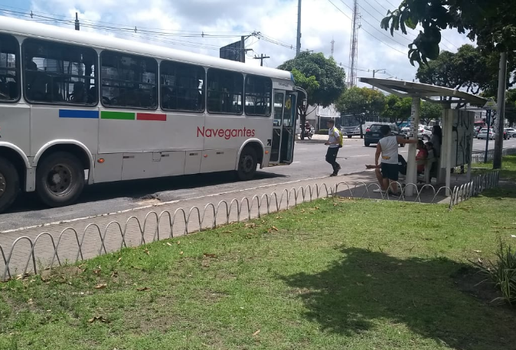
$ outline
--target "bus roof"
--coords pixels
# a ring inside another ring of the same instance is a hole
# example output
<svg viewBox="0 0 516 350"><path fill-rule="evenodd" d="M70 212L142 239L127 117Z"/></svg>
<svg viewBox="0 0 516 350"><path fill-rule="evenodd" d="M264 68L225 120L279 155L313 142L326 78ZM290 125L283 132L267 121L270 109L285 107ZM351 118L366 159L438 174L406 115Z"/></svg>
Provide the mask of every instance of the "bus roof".
<svg viewBox="0 0 516 350"><path fill-rule="evenodd" d="M293 78L290 72L277 69L249 65L241 62L232 61L210 56L173 49L162 46L146 44L142 42L138 42L107 36L92 32L78 31L72 29L48 25L4 16L0 16L0 32L27 37L51 40L103 49L116 50L140 55L149 56L159 59L167 59L209 67L237 71L243 73L267 76L272 78L293 81Z"/></svg>

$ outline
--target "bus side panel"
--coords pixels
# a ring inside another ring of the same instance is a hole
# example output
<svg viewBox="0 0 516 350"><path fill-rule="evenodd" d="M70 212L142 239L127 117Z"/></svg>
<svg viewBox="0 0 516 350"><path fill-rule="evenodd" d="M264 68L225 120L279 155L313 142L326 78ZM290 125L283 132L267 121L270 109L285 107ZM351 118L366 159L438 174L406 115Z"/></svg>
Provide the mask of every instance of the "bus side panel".
<svg viewBox="0 0 516 350"><path fill-rule="evenodd" d="M98 137L98 109L77 109L49 106L32 106L31 111L31 137L32 141L31 148L31 155L33 156L48 143L60 139L75 140L81 142L86 146L93 156L97 153Z"/></svg>
<svg viewBox="0 0 516 350"><path fill-rule="evenodd" d="M185 165L188 167L186 173L198 173L200 169L200 155L203 145L203 139L196 136L197 129L204 127L204 114L163 114L151 112L122 112L102 111L99 129L99 153L123 153L122 178L125 179L155 177L185 174ZM167 158L162 155L172 151ZM147 155L137 155L143 152ZM195 155L189 156L190 153L196 153ZM179 152L186 155L175 154Z"/></svg>
<svg viewBox="0 0 516 350"><path fill-rule="evenodd" d="M203 172L208 172L214 162L218 163L216 171L229 170L235 170L237 163L237 153L243 143L250 138L258 138L266 148L269 141L272 137L272 117L253 117L218 115L211 115L206 118L204 145L205 150L213 150L215 154L211 157L203 158L202 163ZM213 157L217 158L214 161Z"/></svg>
<svg viewBox="0 0 516 350"><path fill-rule="evenodd" d="M17 105L3 105L0 109L0 141L11 143L20 148L28 157L30 154L30 108L22 104Z"/></svg>

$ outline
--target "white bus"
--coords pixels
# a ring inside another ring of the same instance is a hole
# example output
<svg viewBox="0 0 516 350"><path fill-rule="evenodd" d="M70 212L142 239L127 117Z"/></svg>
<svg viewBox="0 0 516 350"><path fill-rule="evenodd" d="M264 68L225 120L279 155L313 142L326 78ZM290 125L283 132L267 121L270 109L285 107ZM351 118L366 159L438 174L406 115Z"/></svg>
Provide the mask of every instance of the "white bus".
<svg viewBox="0 0 516 350"><path fill-rule="evenodd" d="M71 204L77 200L86 184L234 170L242 181L254 177L258 163L262 167L292 163L295 134L296 104L307 95L296 87L290 72L260 67L182 51L0 16L0 211L4 211L15 199L19 191L35 191L46 205L55 207Z"/></svg>

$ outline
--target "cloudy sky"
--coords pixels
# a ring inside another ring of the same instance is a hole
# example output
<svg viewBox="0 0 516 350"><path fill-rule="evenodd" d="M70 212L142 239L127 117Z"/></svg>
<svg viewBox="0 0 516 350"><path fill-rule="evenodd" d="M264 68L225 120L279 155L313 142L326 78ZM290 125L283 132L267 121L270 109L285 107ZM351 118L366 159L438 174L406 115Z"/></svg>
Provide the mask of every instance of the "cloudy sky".
<svg viewBox="0 0 516 350"><path fill-rule="evenodd" d="M295 56L298 0L264 0L258 1L238 0L50 0L0 0L0 14L25 18L29 20L73 28L73 20L78 12L82 30L100 32L107 35L122 37L218 57L220 47L239 40L240 36L260 32L262 37L252 36L246 40L246 47L253 50L247 53L247 63L259 65L260 61L252 58L263 53L271 58L264 60L264 66L274 67ZM407 45L414 39L416 32L405 35L395 33L394 39L378 25L388 9L393 9L401 0L359 0L361 27L358 34L358 76L372 76L372 70L386 69L376 77L389 77L412 81L417 68L411 66L407 58ZM353 0L302 0L302 50L322 51L327 58L331 55L332 40L334 42L333 58L349 72L350 37ZM459 46L470 42L465 36L446 30L440 50L456 51ZM28 15L32 10L33 18Z"/></svg>

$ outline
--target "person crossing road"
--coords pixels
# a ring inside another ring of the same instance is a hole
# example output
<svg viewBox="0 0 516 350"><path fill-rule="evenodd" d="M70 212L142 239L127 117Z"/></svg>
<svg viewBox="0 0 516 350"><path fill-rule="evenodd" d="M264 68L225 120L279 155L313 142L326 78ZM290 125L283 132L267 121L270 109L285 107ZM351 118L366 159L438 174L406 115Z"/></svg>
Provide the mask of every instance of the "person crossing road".
<svg viewBox="0 0 516 350"><path fill-rule="evenodd" d="M328 128L328 140L325 144L328 148L326 155L326 162L332 165L333 173L329 176L337 176L339 171L341 170L341 166L336 162L337 155L339 150L342 146L341 145L341 137L340 132L335 126L334 120L330 120L327 124Z"/></svg>

